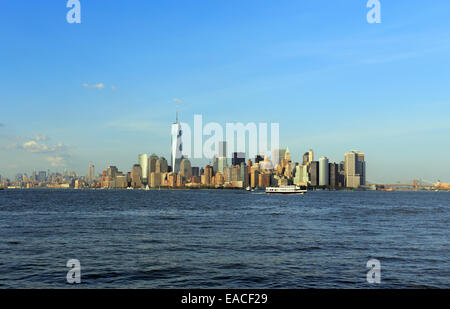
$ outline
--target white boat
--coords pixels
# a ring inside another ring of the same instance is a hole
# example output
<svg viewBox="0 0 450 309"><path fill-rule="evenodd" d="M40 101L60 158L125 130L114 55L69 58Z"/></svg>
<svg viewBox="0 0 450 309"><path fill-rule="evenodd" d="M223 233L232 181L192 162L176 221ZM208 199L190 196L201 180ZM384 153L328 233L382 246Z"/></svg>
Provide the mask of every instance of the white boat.
<svg viewBox="0 0 450 309"><path fill-rule="evenodd" d="M301 189L300 187L293 185L289 186L273 187L267 187L266 189L266 193L271 194L298 194L302 195L308 192L306 191L308 190Z"/></svg>

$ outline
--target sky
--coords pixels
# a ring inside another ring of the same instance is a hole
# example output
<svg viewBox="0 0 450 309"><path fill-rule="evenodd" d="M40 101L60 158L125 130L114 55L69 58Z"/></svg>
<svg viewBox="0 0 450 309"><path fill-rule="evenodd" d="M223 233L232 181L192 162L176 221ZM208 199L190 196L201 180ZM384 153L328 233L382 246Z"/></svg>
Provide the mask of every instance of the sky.
<svg viewBox="0 0 450 309"><path fill-rule="evenodd" d="M140 153L155 153L170 159L170 128L178 105L181 122L192 123L195 114L202 115L204 122L280 123L280 146L289 147L293 160L301 162L301 155L311 147L317 157L326 156L332 161L342 161L346 152L356 150L366 153L367 181L381 183L410 182L414 179L450 181L450 34L450 1L436 0L432 2L381 0L381 24L369 24L366 19L368 11L366 0L302 1L268 0L112 1L81 0L81 24L68 24L66 1L41 1L7 0L2 2L0 15L0 175L11 178L18 172L31 174L33 170L73 171L85 176L92 161L99 173L109 165L115 165L122 171L129 171Z"/></svg>

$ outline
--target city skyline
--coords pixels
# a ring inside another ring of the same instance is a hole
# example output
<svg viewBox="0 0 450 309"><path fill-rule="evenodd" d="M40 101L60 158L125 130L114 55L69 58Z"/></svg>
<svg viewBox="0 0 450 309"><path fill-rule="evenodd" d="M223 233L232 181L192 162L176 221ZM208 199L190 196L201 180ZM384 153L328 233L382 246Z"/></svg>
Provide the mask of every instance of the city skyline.
<svg viewBox="0 0 450 309"><path fill-rule="evenodd" d="M280 122L280 145L289 148L296 162L309 147L320 157L324 155L332 162L341 162L346 151L359 149L368 154L367 181L384 183L409 182L415 179L449 182L450 170L448 136L450 132L447 65L450 43L446 34L450 26L446 13L450 4L444 1L431 8L421 1L409 1L407 5L383 2L383 23L375 25L367 24L365 2L335 1L326 6L316 3L284 1L275 3L241 2L236 1L203 3L116 1L105 7L99 3L82 1L83 18L81 25L67 24L65 4L14 2L4 3L0 23L3 41L9 48L0 50L3 73L0 77L0 98L2 109L0 120L0 175L13 178L16 173L38 170L73 170L82 175L86 174L89 161L100 168L115 164L120 170L129 170L136 162L136 153L157 153L170 160L170 129L176 104L184 122L191 123L194 114L201 113L206 121L227 122Z"/></svg>

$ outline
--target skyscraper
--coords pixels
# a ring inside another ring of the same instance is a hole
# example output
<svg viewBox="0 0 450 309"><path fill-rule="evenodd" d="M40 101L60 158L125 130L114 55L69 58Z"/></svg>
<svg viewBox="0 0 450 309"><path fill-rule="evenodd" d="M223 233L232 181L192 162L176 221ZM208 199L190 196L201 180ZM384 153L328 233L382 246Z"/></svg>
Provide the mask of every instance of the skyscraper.
<svg viewBox="0 0 450 309"><path fill-rule="evenodd" d="M192 176L192 169L190 161L188 159L184 158L182 160L180 164L180 172L179 174L187 179L191 178Z"/></svg>
<svg viewBox="0 0 450 309"><path fill-rule="evenodd" d="M310 181L312 186L318 186L319 184L319 162L315 161L311 161L313 162L310 162Z"/></svg>
<svg viewBox="0 0 450 309"><path fill-rule="evenodd" d="M176 122L172 124L171 137L171 157L172 171L176 173L179 173L181 160L183 159L182 152L182 132L181 125L178 120L178 112L177 110L176 118Z"/></svg>
<svg viewBox="0 0 450 309"><path fill-rule="evenodd" d="M146 154L141 154L138 156L138 160L140 167L141 165L142 173L142 181L144 184L148 183L148 175L149 171L148 166L148 155Z"/></svg>
<svg viewBox="0 0 450 309"><path fill-rule="evenodd" d="M245 163L245 153L243 152L234 152L233 154L232 161L232 166L241 165L241 163Z"/></svg>
<svg viewBox="0 0 450 309"><path fill-rule="evenodd" d="M338 187L339 185L339 165L335 163L329 163L329 177L330 181L329 185L332 187Z"/></svg>
<svg viewBox="0 0 450 309"><path fill-rule="evenodd" d="M91 183L94 181L95 175L95 168L93 164L92 165L92 161L89 166L88 177L88 182Z"/></svg>
<svg viewBox="0 0 450 309"><path fill-rule="evenodd" d="M131 173L131 187L136 188L140 188L143 186L142 183L142 169L140 165L138 164L134 164Z"/></svg>
<svg viewBox="0 0 450 309"><path fill-rule="evenodd" d="M155 168L155 172L158 173L167 173L168 171L168 165L167 160L163 157L160 158L156 160ZM151 161L151 158L150 159Z"/></svg>
<svg viewBox="0 0 450 309"><path fill-rule="evenodd" d="M322 186L327 186L330 184L329 179L329 162L328 158L324 157L321 157L319 160L319 185Z"/></svg>
<svg viewBox="0 0 450 309"><path fill-rule="evenodd" d="M158 160L158 156L156 154L152 154L148 159L148 174L149 176L152 172L156 172L156 165Z"/></svg>
<svg viewBox="0 0 450 309"><path fill-rule="evenodd" d="M344 168L345 170L345 186L353 188L357 188L361 185L365 185L366 181L365 164L365 154L358 151L351 151L345 154Z"/></svg>
<svg viewBox="0 0 450 309"><path fill-rule="evenodd" d="M305 152L302 159L303 159L302 165L306 165L311 162L314 161L314 153L312 149L309 149L308 152Z"/></svg>
<svg viewBox="0 0 450 309"><path fill-rule="evenodd" d="M286 150L287 149L274 149L272 152L272 156L271 160L274 168L276 168L281 162L281 160L285 158Z"/></svg>

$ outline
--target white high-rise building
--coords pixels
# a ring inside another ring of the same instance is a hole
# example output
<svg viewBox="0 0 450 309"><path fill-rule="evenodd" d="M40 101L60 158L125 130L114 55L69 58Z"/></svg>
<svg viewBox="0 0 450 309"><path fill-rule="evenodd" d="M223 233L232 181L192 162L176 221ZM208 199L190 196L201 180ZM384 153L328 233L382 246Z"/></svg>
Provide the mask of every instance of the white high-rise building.
<svg viewBox="0 0 450 309"><path fill-rule="evenodd" d="M141 166L142 170L142 182L144 183L148 183L148 170L149 172L148 165L148 155L146 154L140 154L138 158L139 164Z"/></svg>
<svg viewBox="0 0 450 309"><path fill-rule="evenodd" d="M172 171L176 173L179 173L181 160L183 159L182 152L182 132L181 125L178 120L178 113L177 111L176 122L172 124L171 135L171 157Z"/></svg>
<svg viewBox="0 0 450 309"><path fill-rule="evenodd" d="M319 186L327 186L330 184L329 181L329 162L328 158L324 157L321 157L319 160Z"/></svg>

